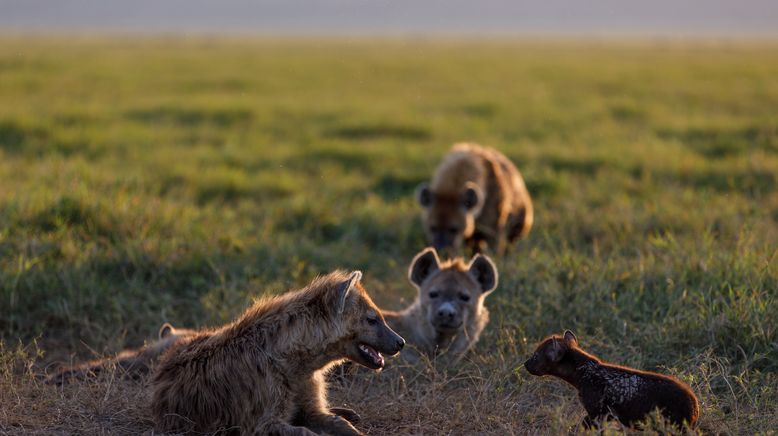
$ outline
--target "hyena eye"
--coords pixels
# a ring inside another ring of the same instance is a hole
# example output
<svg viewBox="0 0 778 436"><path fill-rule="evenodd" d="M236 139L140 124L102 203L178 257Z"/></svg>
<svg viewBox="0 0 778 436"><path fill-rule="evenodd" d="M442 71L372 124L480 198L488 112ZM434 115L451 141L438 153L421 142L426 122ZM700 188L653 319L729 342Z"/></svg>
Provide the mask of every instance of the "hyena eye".
<svg viewBox="0 0 778 436"><path fill-rule="evenodd" d="M447 229L450 234L456 234L458 233L458 229L454 227L451 227Z"/></svg>
<svg viewBox="0 0 778 436"><path fill-rule="evenodd" d="M468 302L470 299L471 298L470 295L466 294L459 294L459 298L464 302Z"/></svg>
<svg viewBox="0 0 778 436"><path fill-rule="evenodd" d="M434 299L438 297L439 295L439 293L437 292L430 292L429 295L430 298Z"/></svg>
<svg viewBox="0 0 778 436"><path fill-rule="evenodd" d="M369 325L376 325L378 321L377 319L368 317L366 320Z"/></svg>

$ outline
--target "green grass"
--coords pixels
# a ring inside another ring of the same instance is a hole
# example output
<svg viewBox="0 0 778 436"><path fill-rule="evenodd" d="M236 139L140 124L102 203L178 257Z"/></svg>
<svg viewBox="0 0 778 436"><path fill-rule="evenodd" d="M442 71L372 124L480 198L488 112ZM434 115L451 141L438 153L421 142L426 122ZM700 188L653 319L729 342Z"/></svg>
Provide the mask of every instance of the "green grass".
<svg viewBox="0 0 778 436"><path fill-rule="evenodd" d="M522 170L536 206L536 224L528 240L500 260L501 285L488 302L493 319L470 361L450 382L393 381L387 371L376 388L335 388L334 395L356 409L369 408L356 400L391 396L401 415L365 414L374 434L402 432L557 432L582 419L573 390L517 369L543 336L574 328L584 346L611 361L676 374L691 384L703 401L703 429L741 435L778 428L778 68L778 44L759 42L654 42L299 39L30 37L0 36L0 337L5 343L2 362L26 361L34 366L140 345L165 320L181 326L217 325L233 318L256 296L302 286L314 276L338 267L364 270L366 285L382 307L397 308L414 297L405 275L410 258L425 245L412 190L429 176L451 143L470 139L502 150ZM17 408L0 415L0 430L67 428L45 411L40 421L9 417L48 391L18 370L0 374L4 392L16 392ZM439 388L449 393L447 408L430 408L420 390L434 393ZM37 340L45 356L26 358L17 346ZM475 416L482 427L456 427L452 416ZM123 428L98 427L100 431L121 432ZM88 407L83 416L101 415Z"/></svg>

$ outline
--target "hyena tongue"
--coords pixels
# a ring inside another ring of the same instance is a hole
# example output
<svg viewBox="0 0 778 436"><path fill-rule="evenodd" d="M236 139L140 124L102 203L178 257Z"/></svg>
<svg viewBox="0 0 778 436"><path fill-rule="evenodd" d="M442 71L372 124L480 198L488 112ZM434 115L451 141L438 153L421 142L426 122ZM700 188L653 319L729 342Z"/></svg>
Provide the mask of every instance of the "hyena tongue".
<svg viewBox="0 0 778 436"><path fill-rule="evenodd" d="M359 346L371 359L375 365L380 366L384 366L384 359L382 355L378 351L371 347L363 344Z"/></svg>

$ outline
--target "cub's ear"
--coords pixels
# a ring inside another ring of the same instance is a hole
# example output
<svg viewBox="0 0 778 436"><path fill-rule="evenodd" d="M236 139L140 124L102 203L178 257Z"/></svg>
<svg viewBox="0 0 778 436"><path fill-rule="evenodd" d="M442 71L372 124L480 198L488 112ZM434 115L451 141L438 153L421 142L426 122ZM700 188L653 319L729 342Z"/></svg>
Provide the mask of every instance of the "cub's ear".
<svg viewBox="0 0 778 436"><path fill-rule="evenodd" d="M362 276L362 271L353 271L348 277L348 278L339 285L337 292L337 299L336 307L338 315L344 312L349 294L355 285L361 280Z"/></svg>
<svg viewBox="0 0 778 436"><path fill-rule="evenodd" d="M160 328L158 335L159 339L163 339L171 335L174 331L174 327L170 324L166 322Z"/></svg>
<svg viewBox="0 0 778 436"><path fill-rule="evenodd" d="M472 182L468 181L465 185L465 188L462 194L461 201L462 206L467 212L476 213L480 211L483 205L484 199L484 193L480 186Z"/></svg>
<svg viewBox="0 0 778 436"><path fill-rule="evenodd" d="M550 361L556 363L560 361L564 355L565 351L563 346L558 340L554 339L551 343L549 348L547 350L547 356Z"/></svg>
<svg viewBox="0 0 778 436"><path fill-rule="evenodd" d="M423 208L427 208L431 206L433 195L427 183L421 183L416 189L416 198L418 202Z"/></svg>
<svg viewBox="0 0 778 436"><path fill-rule="evenodd" d="M498 281L498 274L496 266L490 258L482 254L478 254L473 257L468 268L468 272L476 281L480 286L483 293L487 293L492 291L497 287Z"/></svg>
<svg viewBox="0 0 778 436"><path fill-rule="evenodd" d="M577 346L578 342L576 337L574 333L570 330L566 330L564 333L564 337L565 343L569 346Z"/></svg>
<svg viewBox="0 0 778 436"><path fill-rule="evenodd" d="M436 252L434 248L428 247L414 257L414 258L409 269L409 279L415 286L420 287L427 278L440 269L439 265L440 263Z"/></svg>

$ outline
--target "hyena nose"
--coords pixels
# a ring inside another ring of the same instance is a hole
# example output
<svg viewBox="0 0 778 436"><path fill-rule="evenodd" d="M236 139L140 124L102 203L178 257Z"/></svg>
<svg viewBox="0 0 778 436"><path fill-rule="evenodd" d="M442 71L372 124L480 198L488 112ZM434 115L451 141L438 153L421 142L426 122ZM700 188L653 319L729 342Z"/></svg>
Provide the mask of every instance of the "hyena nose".
<svg viewBox="0 0 778 436"><path fill-rule="evenodd" d="M449 307L442 307L438 310L437 314L439 318L453 319L456 314L455 310L453 308Z"/></svg>
<svg viewBox="0 0 778 436"><path fill-rule="evenodd" d="M406 342L405 341L402 337L398 337L397 344L396 346L398 350L402 350Z"/></svg>

